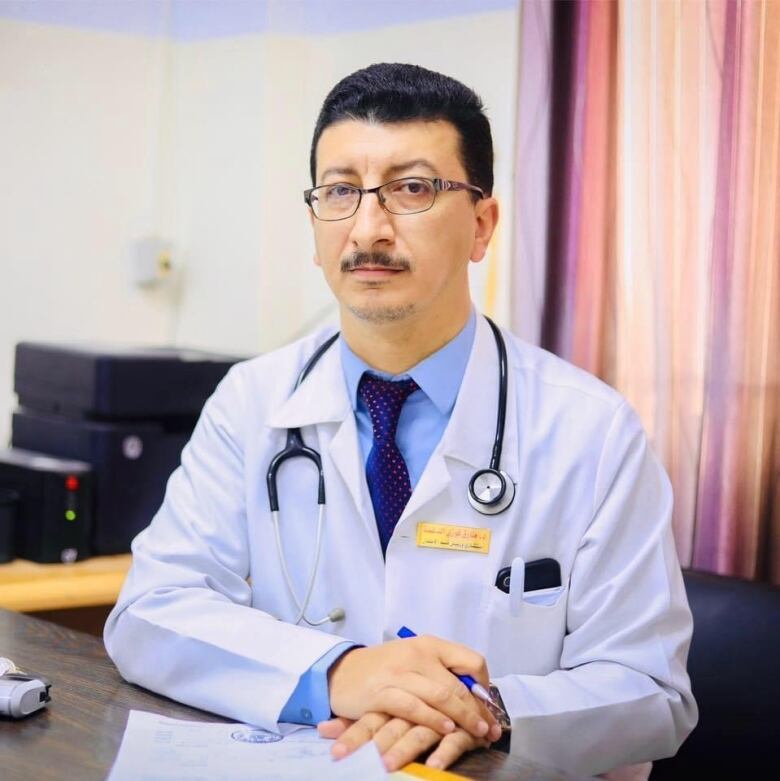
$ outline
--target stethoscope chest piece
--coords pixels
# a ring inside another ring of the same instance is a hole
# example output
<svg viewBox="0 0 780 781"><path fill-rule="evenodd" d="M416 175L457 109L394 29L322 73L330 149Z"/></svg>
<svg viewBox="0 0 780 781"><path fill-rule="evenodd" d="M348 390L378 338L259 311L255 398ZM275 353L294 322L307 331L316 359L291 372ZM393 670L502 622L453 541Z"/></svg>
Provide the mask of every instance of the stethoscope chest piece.
<svg viewBox="0 0 780 781"><path fill-rule="evenodd" d="M500 513L510 506L515 496L515 485L507 473L496 469L489 468L480 470L474 474L469 483L468 494L468 501L474 509L483 514L491 515Z"/></svg>

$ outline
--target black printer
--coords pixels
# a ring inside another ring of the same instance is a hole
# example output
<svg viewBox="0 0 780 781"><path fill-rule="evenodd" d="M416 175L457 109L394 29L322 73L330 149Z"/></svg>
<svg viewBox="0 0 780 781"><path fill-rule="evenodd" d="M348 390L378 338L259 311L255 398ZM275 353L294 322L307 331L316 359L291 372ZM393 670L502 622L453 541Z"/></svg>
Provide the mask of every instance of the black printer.
<svg viewBox="0 0 780 781"><path fill-rule="evenodd" d="M91 540L91 554L112 554L129 551L132 538L149 523L163 500L166 482L179 463L181 451L191 435L203 405L231 366L241 358L194 350L174 348L128 348L89 344L77 345L27 342L17 344L15 356L14 387L20 404L12 419L12 447L88 463L92 467L94 500Z"/></svg>

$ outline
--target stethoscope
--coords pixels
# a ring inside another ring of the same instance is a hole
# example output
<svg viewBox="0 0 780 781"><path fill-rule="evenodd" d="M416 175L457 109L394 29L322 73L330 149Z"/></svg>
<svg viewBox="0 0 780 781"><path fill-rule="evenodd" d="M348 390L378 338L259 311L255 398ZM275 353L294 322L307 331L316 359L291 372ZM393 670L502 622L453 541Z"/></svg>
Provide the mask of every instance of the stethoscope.
<svg viewBox="0 0 780 781"><path fill-rule="evenodd" d="M343 621L346 616L344 609L339 607L333 609L322 619L310 621L305 614L311 597L320 559L325 503L325 485L323 468L320 453L305 444L299 428L292 428L287 431L286 446L272 458L267 471L267 482L269 501L277 548L285 581L298 611L295 621L296 625L303 621L310 626L319 626L329 622ZM282 463L298 456L312 460L318 471L318 518L315 545L315 558L303 601L298 600L289 572L283 550L280 533L277 474ZM498 354L499 374L499 389L496 430L489 468L478 470L469 481L467 498L473 508L483 514L494 515L504 511L511 505L515 495L515 485L509 475L500 469L506 414L508 379L507 356L505 343L498 327L486 317L495 339ZM302 369L296 381L293 392L301 385L323 355L339 337L338 331L318 347Z"/></svg>

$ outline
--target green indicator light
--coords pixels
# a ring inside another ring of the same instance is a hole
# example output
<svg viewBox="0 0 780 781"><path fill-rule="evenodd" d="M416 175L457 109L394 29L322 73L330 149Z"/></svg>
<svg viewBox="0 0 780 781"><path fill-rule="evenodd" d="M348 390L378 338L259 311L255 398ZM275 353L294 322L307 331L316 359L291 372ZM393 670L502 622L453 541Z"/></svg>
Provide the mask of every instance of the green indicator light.
<svg viewBox="0 0 780 781"><path fill-rule="evenodd" d="M70 521L74 521L76 518L76 514L73 510L68 510L65 512L65 516L66 520Z"/></svg>

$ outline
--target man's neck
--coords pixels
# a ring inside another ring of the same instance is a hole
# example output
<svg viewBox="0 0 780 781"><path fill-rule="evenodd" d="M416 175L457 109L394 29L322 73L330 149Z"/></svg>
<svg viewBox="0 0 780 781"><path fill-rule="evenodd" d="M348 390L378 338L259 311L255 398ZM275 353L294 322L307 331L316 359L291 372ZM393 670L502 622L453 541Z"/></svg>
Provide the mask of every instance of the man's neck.
<svg viewBox="0 0 780 781"><path fill-rule="evenodd" d="M471 311L471 305L469 300L457 314L451 311L441 318L432 317L420 318L413 315L398 321L378 324L359 319L350 313L341 311L341 333L351 350L360 358L373 368L392 375L402 374L450 342L465 326Z"/></svg>

